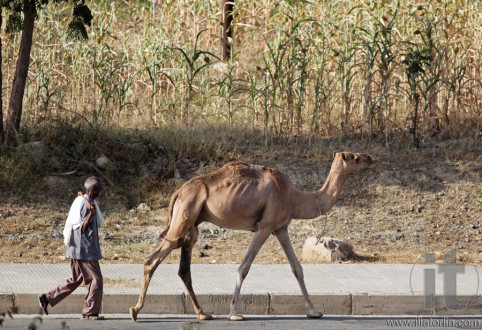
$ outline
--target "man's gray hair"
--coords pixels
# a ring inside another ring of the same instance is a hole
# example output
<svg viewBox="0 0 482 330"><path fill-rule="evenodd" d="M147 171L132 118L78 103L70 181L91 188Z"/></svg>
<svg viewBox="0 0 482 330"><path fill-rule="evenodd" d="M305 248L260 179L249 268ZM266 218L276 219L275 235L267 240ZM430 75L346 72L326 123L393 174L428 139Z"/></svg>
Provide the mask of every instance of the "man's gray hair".
<svg viewBox="0 0 482 330"><path fill-rule="evenodd" d="M85 182L84 181L84 186L86 190L87 191L91 191L94 187L101 188L101 182L99 178L95 176L93 176L88 178L87 178Z"/></svg>

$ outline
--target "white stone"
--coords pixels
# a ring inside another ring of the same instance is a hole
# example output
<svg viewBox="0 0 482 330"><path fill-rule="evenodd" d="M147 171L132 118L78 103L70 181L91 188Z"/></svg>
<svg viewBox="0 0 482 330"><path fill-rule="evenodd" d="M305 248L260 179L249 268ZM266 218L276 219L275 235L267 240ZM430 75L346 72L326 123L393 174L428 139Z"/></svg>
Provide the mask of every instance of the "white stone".
<svg viewBox="0 0 482 330"><path fill-rule="evenodd" d="M111 162L111 160L106 156L102 154L99 158L97 158L96 162L96 166L102 169L106 169L109 165Z"/></svg>
<svg viewBox="0 0 482 330"><path fill-rule="evenodd" d="M141 212L147 212L151 211L151 209L146 203L142 203L138 205L137 210Z"/></svg>
<svg viewBox="0 0 482 330"><path fill-rule="evenodd" d="M330 262L347 259L353 254L353 246L350 244L335 238L327 237L309 237L305 242L302 253L302 257L304 262L320 263L321 262Z"/></svg>

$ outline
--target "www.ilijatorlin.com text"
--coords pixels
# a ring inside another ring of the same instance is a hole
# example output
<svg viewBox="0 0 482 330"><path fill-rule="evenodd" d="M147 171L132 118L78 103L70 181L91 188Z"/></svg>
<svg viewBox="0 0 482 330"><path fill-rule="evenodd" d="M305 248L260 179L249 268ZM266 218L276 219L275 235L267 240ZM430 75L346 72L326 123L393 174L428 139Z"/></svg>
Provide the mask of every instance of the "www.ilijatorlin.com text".
<svg viewBox="0 0 482 330"><path fill-rule="evenodd" d="M439 328L448 328L452 327L459 328L471 328L478 329L482 328L482 320L469 318L465 319L457 318L450 318L446 317L442 318L432 318L416 317L418 318L396 319L387 320L387 325L390 327L416 327Z"/></svg>

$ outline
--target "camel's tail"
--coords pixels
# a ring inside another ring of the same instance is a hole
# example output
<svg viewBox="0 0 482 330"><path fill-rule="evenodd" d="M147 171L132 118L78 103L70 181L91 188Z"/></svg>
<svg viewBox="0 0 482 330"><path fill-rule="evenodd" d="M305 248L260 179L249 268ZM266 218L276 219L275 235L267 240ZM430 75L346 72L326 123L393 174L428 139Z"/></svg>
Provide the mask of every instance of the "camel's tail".
<svg viewBox="0 0 482 330"><path fill-rule="evenodd" d="M166 227L163 232L160 233L158 240L160 241L164 239L168 231L169 231L172 218L173 210L174 205L178 197L178 193L177 192L172 196L168 209L168 218Z"/></svg>

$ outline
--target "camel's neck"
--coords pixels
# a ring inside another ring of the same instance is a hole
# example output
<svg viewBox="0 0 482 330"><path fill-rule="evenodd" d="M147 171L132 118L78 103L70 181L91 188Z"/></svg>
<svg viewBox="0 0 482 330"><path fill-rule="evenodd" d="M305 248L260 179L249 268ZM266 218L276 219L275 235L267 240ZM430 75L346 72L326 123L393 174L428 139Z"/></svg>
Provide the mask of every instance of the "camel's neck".
<svg viewBox="0 0 482 330"><path fill-rule="evenodd" d="M336 203L338 198L342 191L346 181L347 175L343 173L339 169L332 167L328 176L322 188L318 191L314 193L306 193L299 191L294 192L292 195L292 207L291 216L295 219L312 219L329 211Z"/></svg>

